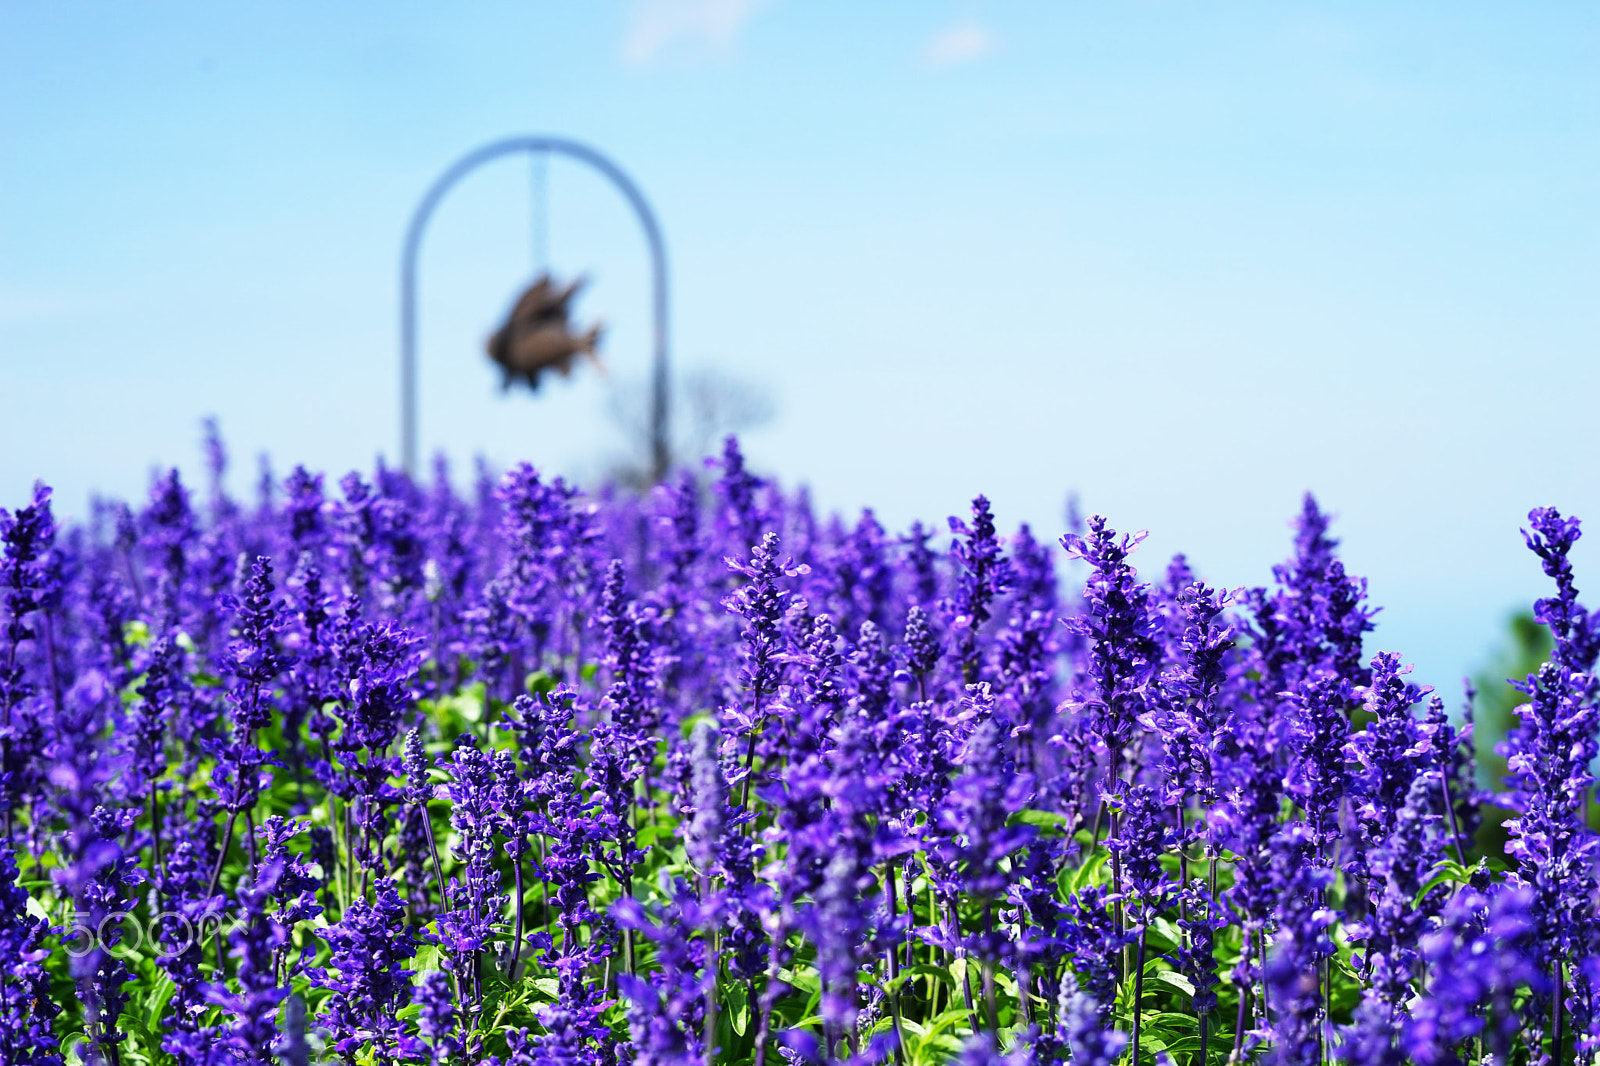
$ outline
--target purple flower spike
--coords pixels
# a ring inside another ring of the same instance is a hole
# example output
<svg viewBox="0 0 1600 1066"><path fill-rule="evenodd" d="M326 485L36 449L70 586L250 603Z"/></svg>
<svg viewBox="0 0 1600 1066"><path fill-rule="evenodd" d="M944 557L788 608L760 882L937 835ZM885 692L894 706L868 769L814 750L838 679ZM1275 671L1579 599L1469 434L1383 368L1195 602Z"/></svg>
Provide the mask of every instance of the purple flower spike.
<svg viewBox="0 0 1600 1066"><path fill-rule="evenodd" d="M718 514L718 523L725 542L730 541L741 550L755 543L765 530L773 528L757 497L767 483L748 471L736 437L731 435L725 438L721 463L722 473L714 488L722 504Z"/></svg>
<svg viewBox="0 0 1600 1066"><path fill-rule="evenodd" d="M778 562L779 541L777 534L768 531L752 549L748 563L729 558L726 566L748 579L725 600L727 611L745 620L742 651L743 665L737 676L738 685L749 693L749 705L728 709L733 737L744 739L746 751L740 776L743 781L740 806L748 806L757 745L772 707L771 697L777 693L784 669L786 643L781 624L793 597L781 579L809 573L809 566Z"/></svg>
<svg viewBox="0 0 1600 1066"><path fill-rule="evenodd" d="M46 922L27 914L28 893L17 884L18 872L9 841L0 838L0 958L6 959L6 973L0 983L0 1063L34 1066L58 1066L62 1061L51 1023L60 1010L51 996L49 974L43 966L51 952L43 942L50 929Z"/></svg>
<svg viewBox="0 0 1600 1066"><path fill-rule="evenodd" d="M1349 730L1347 711L1352 699L1347 680L1327 673L1307 679L1289 695L1290 715L1288 743L1292 756L1283 787L1298 802L1318 852L1328 856L1341 832L1338 823L1339 808L1350 786L1345 751ZM1371 761L1380 757L1372 747L1362 746Z"/></svg>
<svg viewBox="0 0 1600 1066"><path fill-rule="evenodd" d="M1079 988L1071 974L1062 979L1059 995L1057 1025L1067 1052L1067 1062L1074 1066L1113 1066L1127 1045L1127 1035L1105 1026L1106 1008L1093 997Z"/></svg>
<svg viewBox="0 0 1600 1066"><path fill-rule="evenodd" d="M271 719L270 687L286 663L278 648L278 633L286 626L280 607L273 602L272 564L269 558L261 556L252 561L242 598L224 597L223 608L235 611L238 637L228 645L226 668L236 680L233 690L236 726L243 732L264 727Z"/></svg>
<svg viewBox="0 0 1600 1066"><path fill-rule="evenodd" d="M9 836L13 811L39 774L32 764L44 742L45 723L39 709L26 706L36 687L27 677L27 660L21 646L27 641L34 659L46 659L52 704L59 710L62 700L52 660L41 654L47 620L38 614L58 596L60 588L59 561L54 545L56 527L50 505L51 489L36 482L31 504L12 513L0 508L0 537L5 547L0 559L0 598L5 624L0 631L0 826Z"/></svg>
<svg viewBox="0 0 1600 1066"><path fill-rule="evenodd" d="M727 562L729 569L749 579L728 598L727 605L729 612L745 619L744 652L745 665L738 676L739 684L756 695L775 693L781 670L780 654L784 644L780 623L789 606L792 596L781 582L784 577L792 577L809 571L809 567L798 567L791 561L778 563L779 541L777 534L768 531L752 549L748 563L730 558Z"/></svg>
<svg viewBox="0 0 1600 1066"><path fill-rule="evenodd" d="M411 686L419 661L416 635L392 622L362 624L352 646L344 649L340 670L346 706L345 729L339 747L348 750L364 748L375 753L385 751L396 735L401 714L411 698Z"/></svg>
<svg viewBox="0 0 1600 1066"><path fill-rule="evenodd" d="M1596 781L1589 768L1600 751L1600 712L1595 705L1597 686L1591 675L1572 673L1564 666L1548 662L1522 686L1531 700L1517 709L1521 721L1505 742L1512 795L1519 816L1505 823L1511 837L1506 851L1518 861L1517 881L1532 888L1542 941L1557 961L1573 961L1585 950L1594 927L1595 866L1600 842L1583 822L1583 809Z"/></svg>
<svg viewBox="0 0 1600 1066"><path fill-rule="evenodd" d="M433 787L429 780L429 763L427 754L419 730L413 729L407 732L404 744L402 764L406 779L405 796L407 802L415 804L426 804L433 796Z"/></svg>
<svg viewBox="0 0 1600 1066"><path fill-rule="evenodd" d="M457 1017L451 980L448 974L433 969L420 975L413 998L421 1007L418 1017L419 1034L428 1042L431 1062L435 1064L449 1062L461 1047L454 1036L457 1026Z"/></svg>
<svg viewBox="0 0 1600 1066"><path fill-rule="evenodd" d="M1323 893L1333 876L1317 864L1318 833L1304 824L1291 823L1272 840L1273 875L1279 900L1279 927L1263 970L1273 1022L1271 1063L1293 1066L1317 1059L1320 1053L1323 994L1321 963L1335 952L1328 930L1336 916L1324 906Z"/></svg>
<svg viewBox="0 0 1600 1066"><path fill-rule="evenodd" d="M1122 798L1117 835L1104 841L1106 848L1121 859L1123 891L1138 903L1137 914L1145 917L1160 908L1173 887L1161 868L1160 859L1167 849L1172 834L1164 822L1164 813L1158 804L1155 789L1146 785L1134 785L1127 788Z"/></svg>
<svg viewBox="0 0 1600 1066"><path fill-rule="evenodd" d="M718 754L719 737L716 730L707 722L701 722L696 727L691 739L691 771L690 800L693 808L688 813L685 834L685 846L690 861L702 876L709 876L717 867L726 817L726 785Z"/></svg>
<svg viewBox="0 0 1600 1066"><path fill-rule="evenodd" d="M51 489L40 483L35 483L32 504L13 513L0 508L0 538L4 543L4 554L0 558L0 579L6 622L0 647L0 704L7 712L28 693L21 686L23 670L17 660L18 645L41 636L31 625L29 616L49 604L60 589L59 562L54 546L56 527L50 505Z"/></svg>
<svg viewBox="0 0 1600 1066"><path fill-rule="evenodd" d="M406 920L405 905L392 881L381 877L375 884L373 901L358 896L340 920L322 933L332 952L328 967L320 975L320 986L332 990L318 1019L332 1033L335 1049L353 1051L369 1042L392 1047L401 1035L393 1014L411 1000L410 972L401 965L416 954L416 937Z"/></svg>
<svg viewBox="0 0 1600 1066"><path fill-rule="evenodd" d="M904 638L908 671L917 677L920 686L938 664L942 649L938 638L933 630L931 621L921 606L914 604L908 608Z"/></svg>
<svg viewBox="0 0 1600 1066"><path fill-rule="evenodd" d="M1404 677L1411 667L1402 667L1397 653L1378 653L1371 662L1371 683L1356 691L1373 720L1362 731L1351 736L1345 751L1359 766L1351 786L1357 797L1355 811L1368 846L1379 847L1388 837L1412 781L1425 768L1432 745L1426 741L1423 725L1411 711L1431 690L1407 682Z"/></svg>
<svg viewBox="0 0 1600 1066"><path fill-rule="evenodd" d="M1374 628L1371 619L1375 611L1365 606L1366 580L1348 576L1333 552L1339 542L1327 535L1328 519L1308 492L1296 525L1295 558L1273 569L1281 590L1270 598L1260 588L1250 594L1257 624L1256 645L1261 662L1262 690L1268 696L1294 688L1303 679L1319 672L1330 672L1356 685L1366 684L1367 676L1361 665L1363 635Z"/></svg>
<svg viewBox="0 0 1600 1066"><path fill-rule="evenodd" d="M1540 557L1544 572L1557 583L1557 596L1536 600L1534 610L1535 619L1550 627L1556 643L1556 662L1574 672L1587 673L1593 671L1600 649L1600 637L1595 618L1578 603L1578 595L1568 554L1581 535L1580 522L1575 518L1563 518L1555 508L1536 508L1528 514L1532 531L1524 530L1523 535L1528 547Z"/></svg>
<svg viewBox="0 0 1600 1066"><path fill-rule="evenodd" d="M1218 794L1217 755L1223 744L1225 725L1221 696L1229 678L1226 660L1236 643L1222 613L1232 603L1230 596L1201 584L1193 584L1179 591L1176 598L1180 627L1178 664L1161 680L1156 707L1148 722L1163 738L1165 789L1163 800L1170 805L1179 805L1186 796L1193 796L1203 810L1215 806Z"/></svg>
<svg viewBox="0 0 1600 1066"><path fill-rule="evenodd" d="M1087 674L1092 688L1082 699L1094 734L1101 740L1111 761L1110 780L1118 781L1133 725L1146 708L1146 684L1162 664L1160 646L1153 638L1158 621L1149 604L1149 585L1137 583L1137 573L1127 560L1146 533L1117 535L1099 515L1090 517L1088 535L1065 534L1060 541L1071 557L1084 561L1093 569L1084 591L1086 613L1065 620L1069 630L1092 641Z"/></svg>
<svg viewBox="0 0 1600 1066"><path fill-rule="evenodd" d="M961 568L956 591L951 603L955 661L960 666L964 684L977 683L980 674L979 633L991 615L991 607L997 597L1010 589L1011 565L1002 553L988 499L980 495L972 501L972 526L952 516L949 520L950 529L957 536L952 548L952 555Z"/></svg>
<svg viewBox="0 0 1600 1066"><path fill-rule="evenodd" d="M1403 1029L1399 1047L1419 1066L1460 1066L1460 1051L1467 1042L1482 1039L1484 1050L1498 1062L1508 1062L1520 1021L1513 1004L1521 988L1543 991L1547 980L1537 961L1537 927L1531 911L1534 895L1524 887L1498 888L1490 897L1471 889L1457 894L1445 908L1440 927L1421 938L1421 954L1427 965L1428 982Z"/></svg>

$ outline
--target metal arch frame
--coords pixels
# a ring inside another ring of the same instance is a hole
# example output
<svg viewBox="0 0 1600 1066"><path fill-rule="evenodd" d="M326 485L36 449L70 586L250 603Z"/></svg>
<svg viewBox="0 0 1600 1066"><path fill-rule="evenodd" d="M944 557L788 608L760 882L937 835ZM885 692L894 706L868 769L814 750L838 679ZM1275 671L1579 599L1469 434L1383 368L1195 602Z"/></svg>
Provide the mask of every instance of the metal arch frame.
<svg viewBox="0 0 1600 1066"><path fill-rule="evenodd" d="M645 234L652 265L653 343L650 436L652 481L661 481L669 464L668 431L667 265L663 239L656 217L637 185L608 157L580 142L554 136L515 136L488 143L464 155L433 182L412 214L403 246L401 272L401 454L404 471L414 477L417 471L417 374L416 370L417 322L417 265L425 226L441 200L462 178L487 162L520 152L564 155L589 165L612 182L630 204Z"/></svg>

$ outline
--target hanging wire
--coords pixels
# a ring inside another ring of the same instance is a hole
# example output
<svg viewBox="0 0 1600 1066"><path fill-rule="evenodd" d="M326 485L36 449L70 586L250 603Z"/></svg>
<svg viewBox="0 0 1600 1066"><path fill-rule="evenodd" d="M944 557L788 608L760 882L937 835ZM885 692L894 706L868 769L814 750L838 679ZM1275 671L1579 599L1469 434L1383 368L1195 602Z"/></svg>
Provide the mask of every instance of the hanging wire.
<svg viewBox="0 0 1600 1066"><path fill-rule="evenodd" d="M548 192L548 153L536 151L529 154L530 168L530 188L532 271L534 278L549 272Z"/></svg>

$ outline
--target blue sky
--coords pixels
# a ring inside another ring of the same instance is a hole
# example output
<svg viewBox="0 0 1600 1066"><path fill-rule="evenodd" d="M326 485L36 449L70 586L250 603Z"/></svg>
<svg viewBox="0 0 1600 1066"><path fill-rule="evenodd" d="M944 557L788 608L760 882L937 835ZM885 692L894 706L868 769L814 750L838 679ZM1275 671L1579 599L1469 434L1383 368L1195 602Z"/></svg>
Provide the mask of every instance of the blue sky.
<svg viewBox="0 0 1600 1066"><path fill-rule="evenodd" d="M1348 560L1385 608L1373 646L1399 650L1441 688L1483 661L1507 612L1544 587L1516 532L1530 506L1548 503L1600 522L1593 411L1600 374L1600 9L1583 4L764 2L230 4L0 1L0 501L14 506L37 475L58 486L63 511L81 514L92 491L140 495L155 465L198 466L198 420L219 416L246 491L258 452L337 471L396 454L396 261L405 218L426 185L459 153L508 132L559 132L600 146L638 179L662 216L672 262L674 359L755 382L776 400L776 418L746 438L753 462L838 509L874 506L891 525L958 512L981 490L1005 520L1056 536L1068 492L1121 527L1152 531L1140 561L1152 575L1178 549L1215 583L1261 583L1288 548L1288 521L1308 488L1336 513ZM606 396L646 372L648 302L642 242L616 194L570 163L550 163L541 213L553 267L592 278L581 312L606 321L608 375L502 397L481 343L534 263L530 168L518 160L487 169L460 186L434 220L422 264L422 442L467 468L474 453L591 478L620 446ZM1584 542L1579 584L1600 562Z"/></svg>

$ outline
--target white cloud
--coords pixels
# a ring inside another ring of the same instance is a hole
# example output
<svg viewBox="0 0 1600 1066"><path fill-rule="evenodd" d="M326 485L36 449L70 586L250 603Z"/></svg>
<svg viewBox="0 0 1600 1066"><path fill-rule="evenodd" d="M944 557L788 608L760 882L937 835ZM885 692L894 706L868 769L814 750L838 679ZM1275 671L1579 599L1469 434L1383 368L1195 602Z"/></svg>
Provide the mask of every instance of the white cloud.
<svg viewBox="0 0 1600 1066"><path fill-rule="evenodd" d="M933 35L925 46L924 57L932 66L947 67L971 61L990 54L998 48L999 40L992 30L978 23L969 21L955 24Z"/></svg>
<svg viewBox="0 0 1600 1066"><path fill-rule="evenodd" d="M751 17L767 0L636 0L630 13L622 50L623 59L631 65L645 64L671 49L682 46L697 54L730 52L736 45L738 38Z"/></svg>

